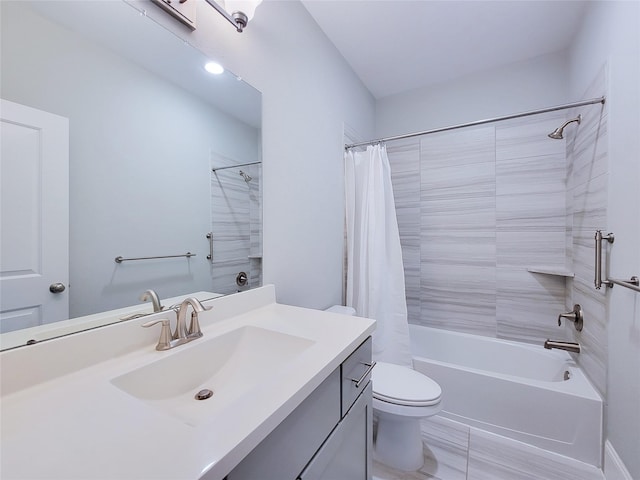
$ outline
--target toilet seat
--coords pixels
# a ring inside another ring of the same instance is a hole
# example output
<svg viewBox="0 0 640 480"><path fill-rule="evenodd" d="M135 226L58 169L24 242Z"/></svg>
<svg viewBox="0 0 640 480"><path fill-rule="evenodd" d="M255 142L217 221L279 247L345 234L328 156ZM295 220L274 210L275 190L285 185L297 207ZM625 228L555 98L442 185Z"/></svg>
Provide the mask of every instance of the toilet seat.
<svg viewBox="0 0 640 480"><path fill-rule="evenodd" d="M436 405L441 401L442 391L439 385L428 377L408 367L378 361L372 373L373 398L379 401L401 406L414 407L427 407Z"/></svg>

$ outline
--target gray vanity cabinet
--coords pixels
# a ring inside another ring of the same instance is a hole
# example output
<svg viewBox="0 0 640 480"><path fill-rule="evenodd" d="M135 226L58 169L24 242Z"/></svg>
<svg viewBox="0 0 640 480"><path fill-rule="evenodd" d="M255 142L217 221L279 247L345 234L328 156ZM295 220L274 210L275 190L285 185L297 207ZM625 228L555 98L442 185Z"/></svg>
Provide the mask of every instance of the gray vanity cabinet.
<svg viewBox="0 0 640 480"><path fill-rule="evenodd" d="M372 426L372 400L371 383L369 381L367 386L347 414L338 425L298 478L298 480L340 480L357 479L362 480L371 478Z"/></svg>
<svg viewBox="0 0 640 480"><path fill-rule="evenodd" d="M226 480L370 480L372 476L372 391L368 375L356 388L352 378L359 379L366 371L371 359L371 339L369 338L353 352L351 356L335 370L277 427L246 457L227 475Z"/></svg>

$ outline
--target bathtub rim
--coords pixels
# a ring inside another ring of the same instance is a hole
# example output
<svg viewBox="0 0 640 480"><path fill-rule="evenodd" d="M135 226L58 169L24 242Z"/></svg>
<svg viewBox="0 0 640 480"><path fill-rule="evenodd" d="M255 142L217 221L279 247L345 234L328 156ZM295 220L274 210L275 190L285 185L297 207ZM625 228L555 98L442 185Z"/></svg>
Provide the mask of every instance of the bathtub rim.
<svg viewBox="0 0 640 480"><path fill-rule="evenodd" d="M412 350L412 363L416 360L433 363L437 365L460 369L481 375L494 377L513 382L530 385L549 390L575 395L588 400L603 402L603 398L574 359L568 352L557 350L546 350L543 346L539 345L474 334L443 329L421 325L409 324L410 335L414 329L430 331L435 331L442 334L475 339L487 342L505 344L555 357L564 364L563 368L570 372L571 376L569 380L546 381L480 369L434 359L427 356L418 354Z"/></svg>

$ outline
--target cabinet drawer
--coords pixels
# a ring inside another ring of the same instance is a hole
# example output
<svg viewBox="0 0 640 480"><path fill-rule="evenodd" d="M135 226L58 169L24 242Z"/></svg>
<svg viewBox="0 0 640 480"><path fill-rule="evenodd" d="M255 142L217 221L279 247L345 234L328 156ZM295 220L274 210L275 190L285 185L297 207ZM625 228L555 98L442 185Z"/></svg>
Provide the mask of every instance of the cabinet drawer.
<svg viewBox="0 0 640 480"><path fill-rule="evenodd" d="M343 417L360 394L368 384L370 377L370 371L362 380L358 385L356 381L360 380L369 368L372 362L372 341L370 336L343 362L341 367L342 399L341 405Z"/></svg>

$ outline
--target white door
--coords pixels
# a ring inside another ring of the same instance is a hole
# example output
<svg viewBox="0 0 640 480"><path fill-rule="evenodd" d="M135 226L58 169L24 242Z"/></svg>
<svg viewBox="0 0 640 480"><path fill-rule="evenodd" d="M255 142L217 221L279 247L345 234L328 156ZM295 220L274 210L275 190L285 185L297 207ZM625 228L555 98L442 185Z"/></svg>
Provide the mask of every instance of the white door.
<svg viewBox="0 0 640 480"><path fill-rule="evenodd" d="M0 311L0 333L67 319L69 307L68 280L69 221L68 172L69 143L68 120L63 117L8 101L0 99Z"/></svg>

